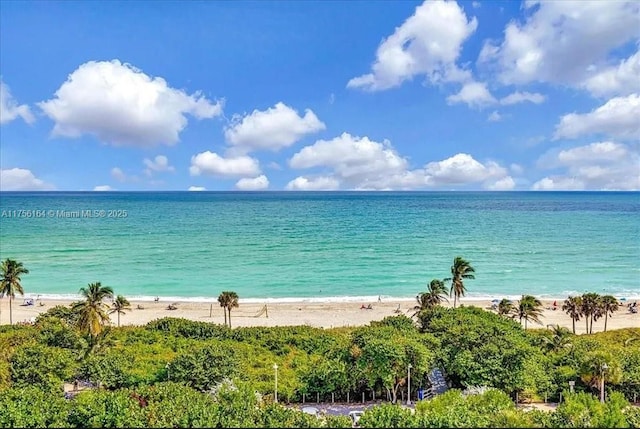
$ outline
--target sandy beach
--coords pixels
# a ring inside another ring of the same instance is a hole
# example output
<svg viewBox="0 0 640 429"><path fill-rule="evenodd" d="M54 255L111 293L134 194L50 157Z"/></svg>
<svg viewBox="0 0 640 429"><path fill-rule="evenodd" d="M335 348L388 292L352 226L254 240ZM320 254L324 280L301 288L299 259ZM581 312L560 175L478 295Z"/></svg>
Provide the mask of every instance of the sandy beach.
<svg viewBox="0 0 640 429"><path fill-rule="evenodd" d="M245 326L281 326L304 325L326 328L350 326L362 326L374 321L398 314L413 315L414 301L387 301L371 302L313 303L306 302L270 303L243 303L231 313L233 327ZM153 320L165 317L177 317L220 324L224 323L224 311L217 303L201 302L177 302L177 310L166 309L172 302L147 302L131 301L131 310L120 316L120 325L143 325ZM69 305L71 301L44 300L36 302L34 306L24 306L21 299L16 299L13 303L13 323L27 322L56 305ZM561 309L551 310L553 301L543 301L545 310L541 319L543 324L529 323L529 328L543 328L549 325L559 325L571 329L572 321ZM608 330L632 327L640 327L640 313L633 314L627 311L626 305L608 319ZM7 298L0 301L0 324L9 324L9 309ZM490 311L491 305L489 301L466 300L462 298L462 304L469 306L473 305ZM602 331L604 326L604 318L594 324L594 332ZM576 333L585 333L584 321L580 320L576 325ZM114 313L111 317L114 325L118 322ZM361 309L370 305L372 309ZM267 304L267 312L262 311ZM562 302L558 301L559 308Z"/></svg>

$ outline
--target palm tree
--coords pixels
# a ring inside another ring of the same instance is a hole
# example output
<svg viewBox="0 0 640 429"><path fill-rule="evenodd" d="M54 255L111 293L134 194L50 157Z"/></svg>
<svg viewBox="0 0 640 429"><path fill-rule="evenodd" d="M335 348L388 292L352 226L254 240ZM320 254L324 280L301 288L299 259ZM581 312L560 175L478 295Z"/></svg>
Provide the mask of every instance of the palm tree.
<svg viewBox="0 0 640 429"><path fill-rule="evenodd" d="M618 300L614 296L610 295L605 295L600 298L600 306L601 310L605 317L604 333L607 329L607 323L608 317L618 310L619 306Z"/></svg>
<svg viewBox="0 0 640 429"><path fill-rule="evenodd" d="M593 321L597 319L600 315L599 308L600 295L596 293L586 293L582 295L582 305L581 307L582 313L585 317L587 330L586 333L592 333L593 329Z"/></svg>
<svg viewBox="0 0 640 429"><path fill-rule="evenodd" d="M30 273L21 263L11 259L7 259L2 262L2 273L0 279L0 299L5 297L5 295L9 297L9 306L10 324L12 324L12 301L15 297L16 292L17 293L23 296L24 292L21 282L21 275Z"/></svg>
<svg viewBox="0 0 640 429"><path fill-rule="evenodd" d="M566 349L571 345L570 340L570 336L571 332L566 328L562 327L559 325L554 325L553 330L552 337L544 337L543 341L547 349L547 350L556 352L562 349Z"/></svg>
<svg viewBox="0 0 640 429"><path fill-rule="evenodd" d="M579 370L581 380L587 385L597 389L602 386L603 379L608 383L619 383L622 377L622 368L618 360L615 359L610 352L604 351L595 351L587 353Z"/></svg>
<svg viewBox="0 0 640 429"><path fill-rule="evenodd" d="M469 262L458 256L454 258L453 264L451 267L451 273L452 277L444 279L444 281L452 281L451 285L450 296L454 295L454 309L456 306L456 302L459 300L460 296L464 296L466 291L463 281L465 279L475 279L474 273L475 269L471 266Z"/></svg>
<svg viewBox="0 0 640 429"><path fill-rule="evenodd" d="M231 312L232 308L236 308L239 307L238 296L236 292L230 291L224 291L218 296L218 301L222 307L226 310L225 315L225 325L227 325L227 312L228 314L228 326L231 327Z"/></svg>
<svg viewBox="0 0 640 429"><path fill-rule="evenodd" d="M103 300L113 298L113 292L112 287L102 286L100 282L91 283L85 288L80 288L80 294L84 297L84 301L79 301L73 304L72 310L78 314L78 325L80 329L87 332L92 340L95 340L102 331L105 324L109 322L109 317L107 313L109 306L103 302Z"/></svg>
<svg viewBox="0 0 640 429"><path fill-rule="evenodd" d="M498 314L504 316L511 314L514 310L514 307L513 302L505 298L499 302L498 307Z"/></svg>
<svg viewBox="0 0 640 429"><path fill-rule="evenodd" d="M117 313L117 326L120 327L120 314L125 314L126 311L130 309L130 303L125 297L121 295L117 295L117 296L113 303L111 308L108 313L110 314Z"/></svg>
<svg viewBox="0 0 640 429"><path fill-rule="evenodd" d="M227 312L226 310L228 306L228 302L229 298L227 292L223 292L219 295L218 300L219 304L223 309L224 316L225 320L225 326L229 325L228 324L227 319Z"/></svg>
<svg viewBox="0 0 640 429"><path fill-rule="evenodd" d="M515 310L516 315L519 319L521 324L523 318L525 321L525 330L527 329L527 325L529 320L531 320L541 325L539 318L542 314L542 305L541 301L533 296L529 295L523 295L518 305Z"/></svg>
<svg viewBox="0 0 640 429"><path fill-rule="evenodd" d="M576 321L579 321L581 316L583 315L582 310L582 298L569 296L564 302L562 306L562 310L570 316L572 320L573 334L576 334L575 325Z"/></svg>
<svg viewBox="0 0 640 429"><path fill-rule="evenodd" d="M428 309L440 304L444 301L448 301L446 297L446 287L443 281L437 279L433 279L428 286L427 292L421 293L416 297L417 304L414 308L415 312L413 316L417 315L421 311Z"/></svg>

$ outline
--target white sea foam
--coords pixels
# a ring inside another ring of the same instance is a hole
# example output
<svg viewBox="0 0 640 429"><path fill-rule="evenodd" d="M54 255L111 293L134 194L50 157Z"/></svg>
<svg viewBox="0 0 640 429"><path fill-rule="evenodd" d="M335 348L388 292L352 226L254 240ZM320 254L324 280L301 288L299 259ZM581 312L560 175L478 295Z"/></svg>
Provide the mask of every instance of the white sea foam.
<svg viewBox="0 0 640 429"><path fill-rule="evenodd" d="M281 297L275 298L267 297L261 298L257 297L239 298L239 303L254 304L267 303L319 303L368 302L378 302L379 295L373 296L340 296L318 297ZM519 300L523 294L504 294L478 295L470 294L462 298L462 302L483 302L506 298L513 301ZM44 300L67 301L74 301L82 299L81 295L73 294L45 294L25 293L24 299L30 298ZM208 297L204 296L194 297L166 296L159 296L159 301L164 303L169 302L186 302L217 303L217 297ZM568 296L578 296L585 292L570 291L561 295L536 295L540 300L564 300ZM415 301L415 297L380 295L381 302L404 302ZM156 297L152 296L133 295L125 297L130 301L153 302ZM640 300L640 295L636 290L629 294L615 294L616 298L624 298L628 300Z"/></svg>

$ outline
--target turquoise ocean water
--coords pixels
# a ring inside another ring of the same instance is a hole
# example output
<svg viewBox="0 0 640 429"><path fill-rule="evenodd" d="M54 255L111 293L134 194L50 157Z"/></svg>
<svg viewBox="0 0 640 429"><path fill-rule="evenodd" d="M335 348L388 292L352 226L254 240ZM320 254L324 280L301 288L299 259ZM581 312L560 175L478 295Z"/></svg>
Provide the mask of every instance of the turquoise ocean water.
<svg viewBox="0 0 640 429"><path fill-rule="evenodd" d="M591 291L630 298L640 298L640 193L556 192L463 192L307 193L285 192L246 193L234 192L90 193L5 193L0 194L0 259L17 258L31 271L22 280L28 296L73 296L89 282L99 281L125 296L151 299L156 296L198 300L215 299L222 290L235 290L242 299L283 301L290 300L331 301L377 297L413 298L431 279L447 277L453 258L459 255L470 261L477 271L476 279L467 281L468 297L516 297L524 293L561 299L572 293Z"/></svg>

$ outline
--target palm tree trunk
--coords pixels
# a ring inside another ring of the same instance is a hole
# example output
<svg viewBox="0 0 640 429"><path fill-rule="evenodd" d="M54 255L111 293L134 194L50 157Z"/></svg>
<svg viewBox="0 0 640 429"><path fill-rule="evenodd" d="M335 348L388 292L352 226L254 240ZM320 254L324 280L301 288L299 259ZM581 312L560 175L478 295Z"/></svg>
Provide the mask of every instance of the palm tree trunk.
<svg viewBox="0 0 640 429"><path fill-rule="evenodd" d="M586 327L585 334L588 334L589 330L589 317L587 316L585 317Z"/></svg>
<svg viewBox="0 0 640 429"><path fill-rule="evenodd" d="M528 320L525 316L525 330L527 330L527 324Z"/></svg>
<svg viewBox="0 0 640 429"><path fill-rule="evenodd" d="M455 309L456 308L457 294L454 294L454 304L453 308Z"/></svg>
<svg viewBox="0 0 640 429"><path fill-rule="evenodd" d="M223 310L225 321L225 326L229 325L228 324L227 320L227 316L226 307L224 307Z"/></svg>
<svg viewBox="0 0 640 429"><path fill-rule="evenodd" d="M589 334L592 334L593 328L593 315L591 315L590 320L590 327Z"/></svg>
<svg viewBox="0 0 640 429"><path fill-rule="evenodd" d="M575 335L576 332L575 325L576 320L573 317L572 320L573 334Z"/></svg>
<svg viewBox="0 0 640 429"><path fill-rule="evenodd" d="M9 307L10 313L9 311L10 319L10 325L12 325L12 298L9 294Z"/></svg>
<svg viewBox="0 0 640 429"><path fill-rule="evenodd" d="M231 328L231 307L228 307L229 319L229 328Z"/></svg>
<svg viewBox="0 0 640 429"><path fill-rule="evenodd" d="M117 315L117 319L118 327L120 327L120 313L118 310Z"/></svg>
<svg viewBox="0 0 640 429"><path fill-rule="evenodd" d="M607 330L607 323L608 317L608 313L609 312L605 313L605 317L604 332L608 331Z"/></svg>

